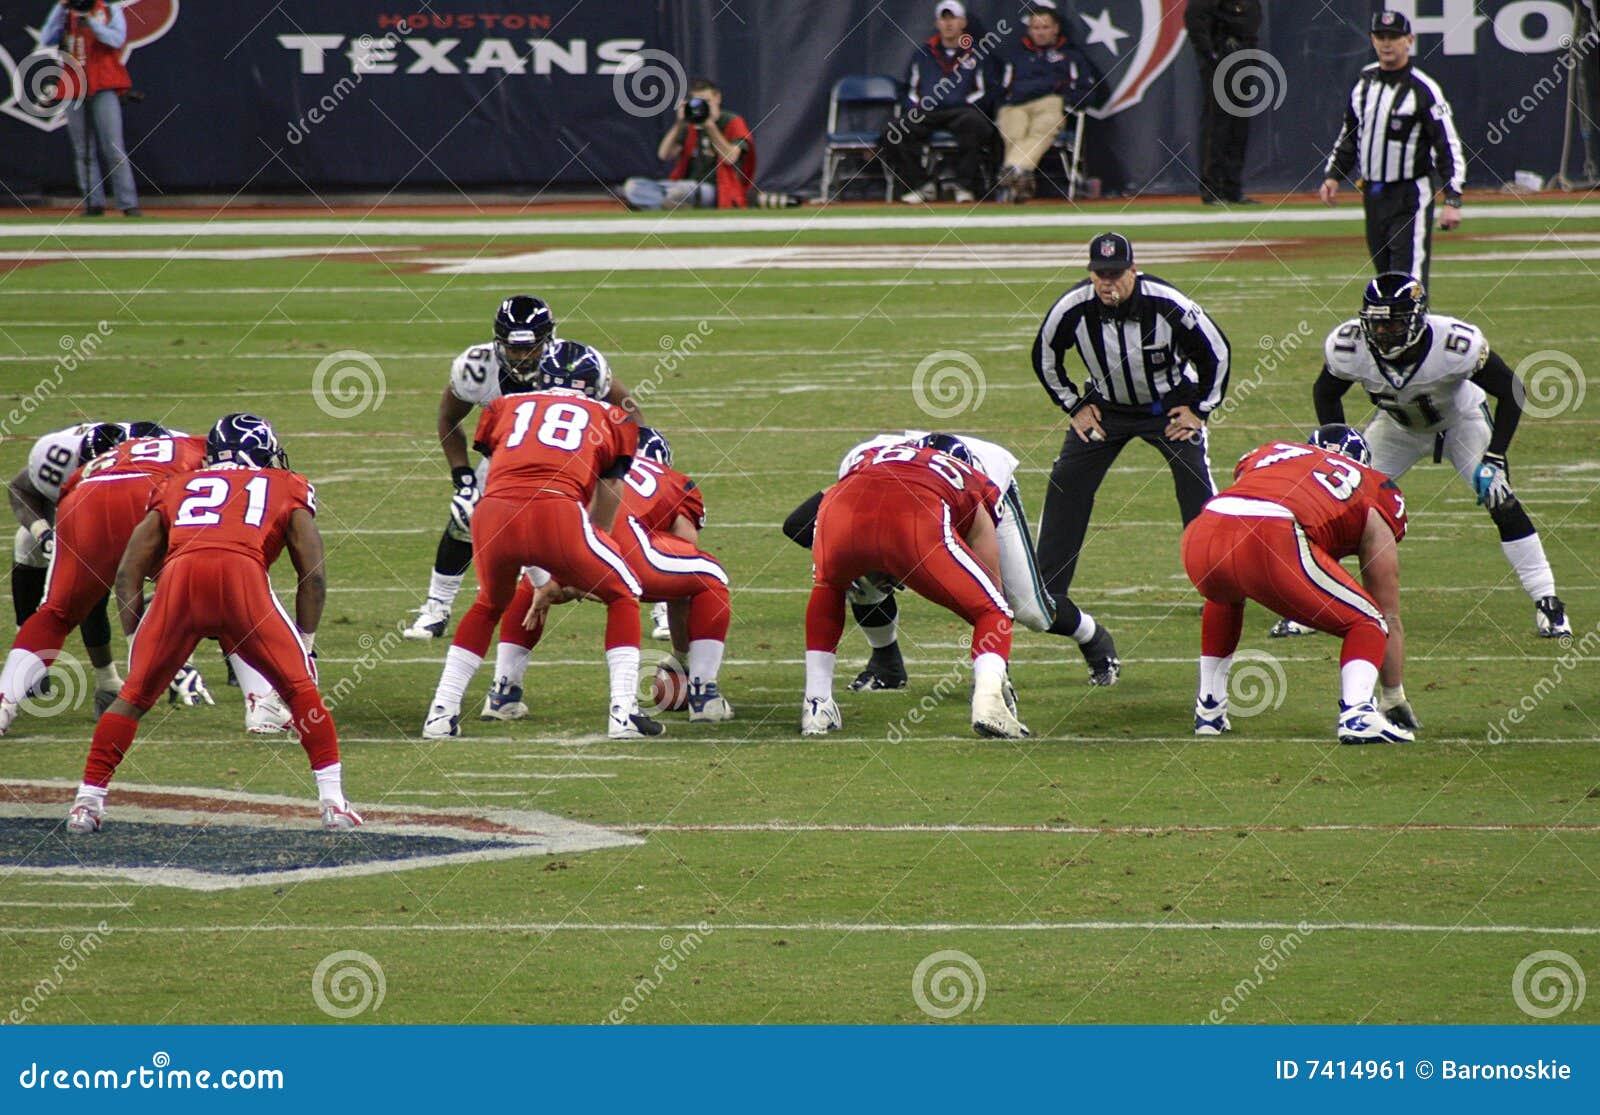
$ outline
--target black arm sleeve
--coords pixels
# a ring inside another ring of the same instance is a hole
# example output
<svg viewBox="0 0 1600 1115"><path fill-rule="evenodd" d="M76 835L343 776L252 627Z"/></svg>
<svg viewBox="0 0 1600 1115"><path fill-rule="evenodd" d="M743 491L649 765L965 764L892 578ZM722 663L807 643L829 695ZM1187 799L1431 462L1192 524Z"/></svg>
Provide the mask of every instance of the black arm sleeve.
<svg viewBox="0 0 1600 1115"><path fill-rule="evenodd" d="M811 549L814 537L816 515L824 494L821 490L810 497L788 515L782 527L783 533L794 542L804 548Z"/></svg>
<svg viewBox="0 0 1600 1115"><path fill-rule="evenodd" d="M619 479L626 476L631 467L633 456L617 456L610 466L600 473L600 477L606 479Z"/></svg>
<svg viewBox="0 0 1600 1115"><path fill-rule="evenodd" d="M1345 422L1342 398L1352 385L1350 381L1340 379L1332 374L1325 364L1313 386L1313 401L1319 425Z"/></svg>
<svg viewBox="0 0 1600 1115"><path fill-rule="evenodd" d="M1506 454L1522 413L1521 398L1524 391L1514 372L1499 355L1491 350L1487 355L1484 364L1472 378L1473 382L1496 400L1491 437L1487 452L1502 456Z"/></svg>

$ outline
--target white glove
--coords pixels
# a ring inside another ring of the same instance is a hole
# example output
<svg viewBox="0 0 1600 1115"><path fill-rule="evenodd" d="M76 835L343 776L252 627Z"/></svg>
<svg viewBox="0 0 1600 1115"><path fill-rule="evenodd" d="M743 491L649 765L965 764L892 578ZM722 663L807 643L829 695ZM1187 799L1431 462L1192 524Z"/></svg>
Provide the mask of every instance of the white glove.
<svg viewBox="0 0 1600 1115"><path fill-rule="evenodd" d="M462 532L470 534L470 520L476 504L481 496L481 490L478 485L476 474L471 468L457 468L453 473L456 489L450 503L450 517L453 524Z"/></svg>
<svg viewBox="0 0 1600 1115"><path fill-rule="evenodd" d="M186 663L178 671L169 685L169 699L170 703L193 707L201 704L214 705L215 701L209 692L199 671L191 663Z"/></svg>
<svg viewBox="0 0 1600 1115"><path fill-rule="evenodd" d="M38 545L42 556L48 562L53 559L55 540L54 531L50 524L45 519L36 519L28 528Z"/></svg>

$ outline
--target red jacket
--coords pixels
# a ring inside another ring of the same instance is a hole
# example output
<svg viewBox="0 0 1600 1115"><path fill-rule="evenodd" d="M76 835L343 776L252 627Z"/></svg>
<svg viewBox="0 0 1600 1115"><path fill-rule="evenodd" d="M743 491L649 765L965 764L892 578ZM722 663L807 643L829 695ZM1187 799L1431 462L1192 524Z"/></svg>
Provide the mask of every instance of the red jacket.
<svg viewBox="0 0 1600 1115"><path fill-rule="evenodd" d="M753 186L756 167L756 158L752 134L742 117L730 114L723 117L720 124L724 136L731 142L746 141L742 156L737 164L729 164L719 159L715 176L718 208L747 208L749 191ZM696 125L689 123L680 153L668 177L675 180L682 179L687 175L693 153L698 149L699 131Z"/></svg>
<svg viewBox="0 0 1600 1115"><path fill-rule="evenodd" d="M124 92L132 87L131 79L121 57L121 49L107 46L96 37L89 27L87 17L75 11L68 11L61 47L77 64L64 67L59 95L66 102L104 91ZM95 5L95 14L104 15L108 10L104 1ZM79 88L80 75L87 80L87 91Z"/></svg>

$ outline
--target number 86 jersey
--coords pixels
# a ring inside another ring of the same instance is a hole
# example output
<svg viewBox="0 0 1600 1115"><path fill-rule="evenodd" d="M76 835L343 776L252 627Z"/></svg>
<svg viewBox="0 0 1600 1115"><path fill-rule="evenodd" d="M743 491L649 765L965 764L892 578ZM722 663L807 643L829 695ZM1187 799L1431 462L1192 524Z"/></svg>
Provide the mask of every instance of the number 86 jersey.
<svg viewBox="0 0 1600 1115"><path fill-rule="evenodd" d="M1422 358L1413 364L1399 365L1380 358L1366 345L1359 320L1349 320L1330 333L1325 343L1325 363L1331 376L1354 383L1366 390L1372 402L1405 429L1421 432L1436 432L1453 427L1484 404L1485 392L1471 380L1488 358L1490 348L1482 332L1470 323L1443 315L1428 314Z"/></svg>
<svg viewBox="0 0 1600 1115"><path fill-rule="evenodd" d="M1246 454L1235 468L1235 482L1210 502L1215 503L1229 497L1270 502L1288 509L1313 543L1337 559L1357 553L1370 509L1376 509L1389 525L1397 541L1404 536L1407 523L1404 498L1395 482L1379 472L1341 455L1305 444L1278 442L1262 445Z"/></svg>

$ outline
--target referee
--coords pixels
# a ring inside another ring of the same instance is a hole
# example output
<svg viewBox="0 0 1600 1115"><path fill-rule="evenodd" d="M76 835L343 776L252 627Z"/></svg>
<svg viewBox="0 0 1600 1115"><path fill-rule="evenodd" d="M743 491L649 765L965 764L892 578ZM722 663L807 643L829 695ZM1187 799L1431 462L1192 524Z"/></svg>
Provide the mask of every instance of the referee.
<svg viewBox="0 0 1600 1115"><path fill-rule="evenodd" d="M1431 174L1443 183L1444 205L1439 224L1445 230L1455 229L1461 222L1461 194L1465 173L1465 159L1450 107L1439 84L1410 63L1414 37L1408 17L1392 10L1373 15L1370 38L1378 60L1363 69L1348 99L1343 123L1318 194L1327 205L1334 205L1340 179L1356 170L1364 204L1367 243L1375 272L1406 272L1428 285L1435 188Z"/></svg>
<svg viewBox="0 0 1600 1115"><path fill-rule="evenodd" d="M1036 374L1054 402L1071 416L1071 427L1053 467L1043 509L1037 553L1044 590L1059 600L1068 594L1098 488L1123 446L1137 437L1159 449L1173 474L1181 516L1186 525L1216 491L1210 474L1205 419L1223 401L1231 352L1226 338L1198 304L1164 281L1135 269L1131 242L1116 232L1104 232L1089 242L1089 277L1058 298L1044 320L1031 352ZM1070 348L1076 348L1089 375L1082 391L1070 380L1063 362Z"/></svg>

